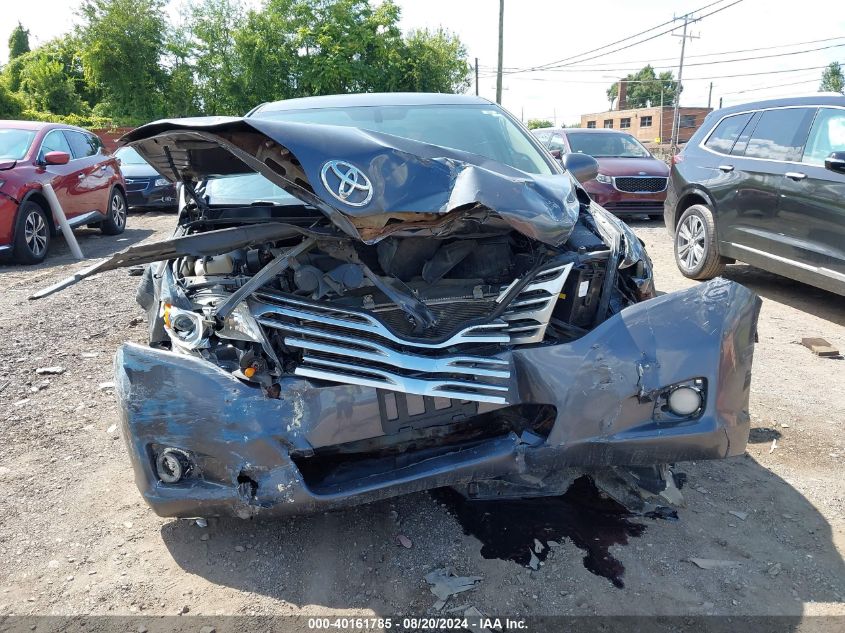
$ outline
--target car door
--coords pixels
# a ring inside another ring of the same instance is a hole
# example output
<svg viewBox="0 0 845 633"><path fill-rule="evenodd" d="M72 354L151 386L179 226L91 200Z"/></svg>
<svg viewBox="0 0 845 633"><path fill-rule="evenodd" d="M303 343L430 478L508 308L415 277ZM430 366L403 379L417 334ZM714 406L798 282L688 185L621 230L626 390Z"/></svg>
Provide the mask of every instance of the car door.
<svg viewBox="0 0 845 633"><path fill-rule="evenodd" d="M794 261L798 267L809 266L817 270L813 271L840 284L845 284L845 173L825 168L825 161L832 152L845 152L845 108L823 107L818 110L811 127L800 164L790 165L790 171L784 178L781 186L780 215L788 248L785 256Z"/></svg>
<svg viewBox="0 0 845 633"><path fill-rule="evenodd" d="M77 171L77 189L80 207L84 214L99 210L102 214L106 208L105 201L108 196L108 192L103 193L103 167L96 153L98 148L92 144L87 135L80 131L65 129L63 132L72 152L72 161Z"/></svg>
<svg viewBox="0 0 845 633"><path fill-rule="evenodd" d="M774 257L785 257L790 250L789 239L784 232L785 225L780 215L780 192L785 179L801 156L815 109L806 107L788 107L763 110L753 116L733 145L729 156L723 157L716 169L724 174L714 192L719 212L718 216L720 249L724 254L763 267Z"/></svg>
<svg viewBox="0 0 845 633"><path fill-rule="evenodd" d="M56 194L65 216L69 219L84 213L84 206L79 183L81 179L78 170L79 166L74 159L69 145L61 129L53 129L46 134L41 144L38 155L38 160ZM43 161L46 154L53 151L59 151L67 153L71 158L66 165L46 165Z"/></svg>

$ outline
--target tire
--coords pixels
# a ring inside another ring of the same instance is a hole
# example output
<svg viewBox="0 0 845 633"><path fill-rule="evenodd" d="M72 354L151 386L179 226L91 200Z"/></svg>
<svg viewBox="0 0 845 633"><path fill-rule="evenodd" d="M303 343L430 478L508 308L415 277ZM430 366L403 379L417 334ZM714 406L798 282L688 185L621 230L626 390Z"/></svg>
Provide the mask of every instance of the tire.
<svg viewBox="0 0 845 633"><path fill-rule="evenodd" d="M724 271L727 261L719 254L714 218L711 210L703 205L697 204L691 206L684 211L675 230L674 243L674 251L676 263L681 273L686 277L697 280L707 280L718 276Z"/></svg>
<svg viewBox="0 0 845 633"><path fill-rule="evenodd" d="M20 206L15 227L15 234L13 246L13 257L16 262L24 264L36 264L42 262L48 253L51 236L51 231L47 213L41 205L33 201L26 201Z"/></svg>
<svg viewBox="0 0 845 633"><path fill-rule="evenodd" d="M113 188L109 198L108 213L107 218L100 223L100 229L103 234L108 235L118 235L124 232L126 225L128 210L125 196L119 188Z"/></svg>

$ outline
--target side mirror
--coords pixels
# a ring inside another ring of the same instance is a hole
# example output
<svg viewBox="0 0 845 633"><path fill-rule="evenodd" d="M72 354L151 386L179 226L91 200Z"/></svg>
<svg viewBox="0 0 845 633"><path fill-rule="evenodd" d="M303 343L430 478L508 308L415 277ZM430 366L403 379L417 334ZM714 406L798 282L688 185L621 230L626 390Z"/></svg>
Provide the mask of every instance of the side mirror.
<svg viewBox="0 0 845 633"><path fill-rule="evenodd" d="M845 152L839 151L834 151L825 160L824 164L825 168L836 173L845 174Z"/></svg>
<svg viewBox="0 0 845 633"><path fill-rule="evenodd" d="M576 153L567 153L562 156L562 162L564 167L576 180L582 184L595 178L599 171L599 165L595 158L586 154Z"/></svg>
<svg viewBox="0 0 845 633"><path fill-rule="evenodd" d="M70 155L66 152L58 151L52 151L44 154L44 163L48 165L64 165L68 163L70 159Z"/></svg>
<svg viewBox="0 0 845 633"><path fill-rule="evenodd" d="M550 152L552 156L556 159L560 160L562 156L561 150L557 149L551 149Z"/></svg>

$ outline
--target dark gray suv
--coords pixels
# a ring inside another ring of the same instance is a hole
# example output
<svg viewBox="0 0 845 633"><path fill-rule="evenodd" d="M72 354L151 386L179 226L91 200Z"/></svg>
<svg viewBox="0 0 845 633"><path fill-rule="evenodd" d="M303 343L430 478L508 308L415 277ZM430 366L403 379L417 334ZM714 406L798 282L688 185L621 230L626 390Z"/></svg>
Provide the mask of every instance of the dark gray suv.
<svg viewBox="0 0 845 633"><path fill-rule="evenodd" d="M677 266L686 277L702 280L718 276L726 265L738 260L845 296L845 97L820 95L806 98L770 100L713 111L673 163L664 211L666 225L673 238Z"/></svg>

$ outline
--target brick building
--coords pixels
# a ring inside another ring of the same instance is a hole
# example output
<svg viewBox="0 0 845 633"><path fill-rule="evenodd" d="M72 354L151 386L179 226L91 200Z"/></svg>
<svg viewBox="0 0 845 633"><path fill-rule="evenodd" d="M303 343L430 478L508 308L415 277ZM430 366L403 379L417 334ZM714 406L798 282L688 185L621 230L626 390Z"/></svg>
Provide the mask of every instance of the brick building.
<svg viewBox="0 0 845 633"><path fill-rule="evenodd" d="M630 133L643 143L667 143L671 140L673 107L648 107L633 109L617 110L581 115L581 128L610 128ZM711 109L702 107L680 107L679 112L679 128L678 137L679 143L685 143L700 126Z"/></svg>
<svg viewBox="0 0 845 633"><path fill-rule="evenodd" d="M626 82L620 82L618 104L620 109L583 115L581 117L581 128L609 128L626 131L644 143L667 143L671 141L672 130L673 106L626 109ZM713 109L704 107L679 107L678 143L685 143L702 124L706 115Z"/></svg>

